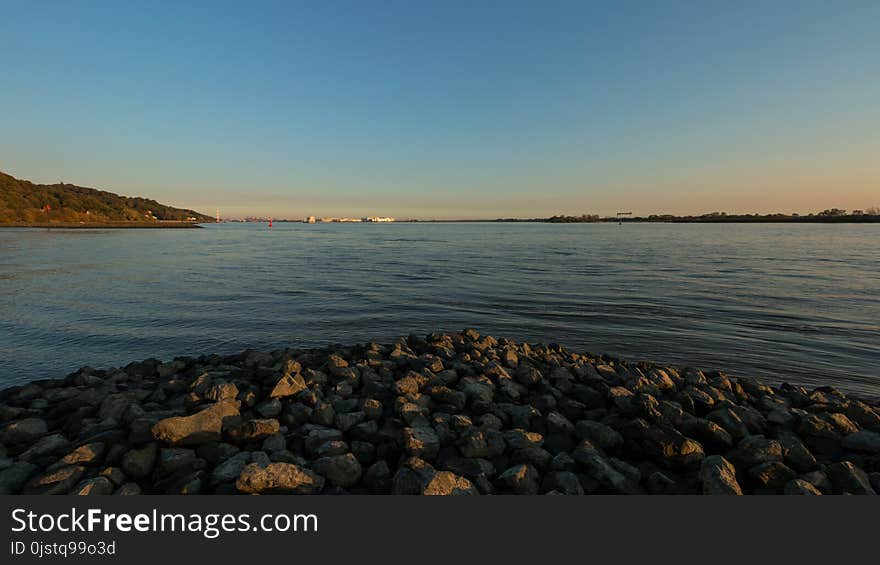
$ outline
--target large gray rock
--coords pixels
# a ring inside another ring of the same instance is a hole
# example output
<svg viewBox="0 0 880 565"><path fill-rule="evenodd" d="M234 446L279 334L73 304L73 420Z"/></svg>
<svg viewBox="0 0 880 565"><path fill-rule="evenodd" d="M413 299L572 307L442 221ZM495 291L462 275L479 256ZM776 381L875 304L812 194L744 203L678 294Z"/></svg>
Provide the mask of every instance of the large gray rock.
<svg viewBox="0 0 880 565"><path fill-rule="evenodd" d="M16 461L0 472L0 495L11 494L17 494L32 476L40 470L38 466L24 461Z"/></svg>
<svg viewBox="0 0 880 565"><path fill-rule="evenodd" d="M703 493L711 495L743 495L742 490L736 479L736 471L733 465L723 457L719 455L712 455L704 459L701 466L699 474Z"/></svg>
<svg viewBox="0 0 880 565"><path fill-rule="evenodd" d="M850 461L845 461L833 464L827 467L826 472L831 481L834 494L876 494L871 484L868 476L865 472Z"/></svg>
<svg viewBox="0 0 880 565"><path fill-rule="evenodd" d="M2 443L10 445L23 444L31 444L35 442L42 436L48 432L48 426L45 420L38 418L25 418L13 422L2 429L0 436Z"/></svg>
<svg viewBox="0 0 880 565"><path fill-rule="evenodd" d="M236 487L239 491L247 493L268 493L311 494L319 493L322 489L325 481L323 477L309 470L292 463L272 463L264 467L252 462L245 467L236 482Z"/></svg>
<svg viewBox="0 0 880 565"><path fill-rule="evenodd" d="M215 404L193 415L167 418L160 421L153 426L152 433L154 438L174 446L185 446L194 445L221 440L224 419L239 415L239 401L230 401L226 400Z"/></svg>
<svg viewBox="0 0 880 565"><path fill-rule="evenodd" d="M49 495L64 494L68 494L78 482L85 471L85 467L72 465L44 473L33 478L26 484L23 490L23 494L45 494Z"/></svg>
<svg viewBox="0 0 880 565"><path fill-rule="evenodd" d="M880 452L880 433L867 430L863 430L850 434L843 438L842 443L843 448L852 451L862 452L875 454Z"/></svg>
<svg viewBox="0 0 880 565"><path fill-rule="evenodd" d="M140 479L146 477L152 471L157 457L158 447L157 443L151 443L144 447L130 450L123 455L121 466L126 474L136 479Z"/></svg>
<svg viewBox="0 0 880 565"><path fill-rule="evenodd" d="M318 458L312 465L312 469L317 473L325 477L334 485L343 488L348 488L357 484L361 477L362 472L362 468L356 457L350 453Z"/></svg>
<svg viewBox="0 0 880 565"><path fill-rule="evenodd" d="M575 461L587 475L596 481L606 489L614 493L635 494L638 490L637 486L628 477L619 470L586 440L574 450L573 455Z"/></svg>
<svg viewBox="0 0 880 565"><path fill-rule="evenodd" d="M588 440L593 444L604 450L612 450L623 445L624 441L623 436L619 432L608 426L599 422L588 420L581 420L576 423L575 428L575 433L578 438Z"/></svg>

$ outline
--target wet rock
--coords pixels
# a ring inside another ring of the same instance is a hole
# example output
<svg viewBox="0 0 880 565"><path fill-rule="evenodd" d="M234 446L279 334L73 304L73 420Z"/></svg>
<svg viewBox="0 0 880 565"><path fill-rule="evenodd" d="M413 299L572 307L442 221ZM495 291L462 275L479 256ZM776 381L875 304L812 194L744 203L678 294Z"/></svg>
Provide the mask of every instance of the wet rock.
<svg viewBox="0 0 880 565"><path fill-rule="evenodd" d="M151 429L154 438L174 446L184 446L195 445L215 441L220 441L224 419L239 415L240 402L236 401L222 401L190 416L172 417L161 420Z"/></svg>
<svg viewBox="0 0 880 565"><path fill-rule="evenodd" d="M702 463L699 474L702 487L703 494L716 495L743 495L742 490L736 479L736 471L733 465L723 457L719 455L714 455L706 457Z"/></svg>
<svg viewBox="0 0 880 565"><path fill-rule="evenodd" d="M290 463L272 463L264 467L252 462L244 468L236 482L236 487L239 491L247 493L269 494L274 493L301 494L316 494L323 489L325 481L323 477L309 470Z"/></svg>
<svg viewBox="0 0 880 565"><path fill-rule="evenodd" d="M547 474L544 478L541 488L542 492L556 491L565 495L583 495L584 491L577 476L573 472L567 471L554 471Z"/></svg>

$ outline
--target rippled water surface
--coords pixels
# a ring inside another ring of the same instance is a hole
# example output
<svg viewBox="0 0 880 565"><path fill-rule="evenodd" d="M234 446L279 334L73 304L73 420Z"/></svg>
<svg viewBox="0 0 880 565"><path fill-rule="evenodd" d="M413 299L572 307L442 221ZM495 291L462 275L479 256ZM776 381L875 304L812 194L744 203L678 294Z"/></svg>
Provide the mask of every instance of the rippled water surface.
<svg viewBox="0 0 880 565"><path fill-rule="evenodd" d="M282 347L388 340L401 335L475 327L484 332L532 341L559 342L574 349L762 377L770 381L836 385L850 391L880 394L880 225L497 224L300 224L220 224L196 230L0 230L0 385L63 376L81 366L108 367L146 358Z"/></svg>

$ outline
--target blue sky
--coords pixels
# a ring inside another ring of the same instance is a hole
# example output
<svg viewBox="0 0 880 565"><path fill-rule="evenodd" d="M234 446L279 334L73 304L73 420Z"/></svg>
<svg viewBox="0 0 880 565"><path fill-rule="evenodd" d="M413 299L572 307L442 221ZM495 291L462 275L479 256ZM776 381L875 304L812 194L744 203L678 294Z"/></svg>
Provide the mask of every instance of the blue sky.
<svg viewBox="0 0 880 565"><path fill-rule="evenodd" d="M828 207L861 208L880 203L880 2L655 2L386 1L318 2L0 2L0 170L39 182L71 182L212 212L218 206L225 215L388 214L404 217L529 217L560 213L755 211L806 211Z"/></svg>

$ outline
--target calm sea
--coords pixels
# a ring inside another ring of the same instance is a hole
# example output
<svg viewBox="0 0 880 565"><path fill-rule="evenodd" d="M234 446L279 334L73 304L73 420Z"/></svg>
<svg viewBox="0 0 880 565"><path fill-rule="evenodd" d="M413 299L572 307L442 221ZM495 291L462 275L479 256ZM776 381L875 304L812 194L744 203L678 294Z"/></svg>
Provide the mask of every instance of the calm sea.
<svg viewBox="0 0 880 565"><path fill-rule="evenodd" d="M578 350L761 377L769 381L835 385L852 392L880 395L880 225L763 225L581 224L281 224L269 229L263 224L220 224L197 230L0 230L0 386L42 378L59 378L83 365L105 368L147 358L237 352L247 348L278 348L388 340L412 332L451 331L470 326L486 333L536 342L557 342Z"/></svg>

